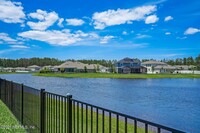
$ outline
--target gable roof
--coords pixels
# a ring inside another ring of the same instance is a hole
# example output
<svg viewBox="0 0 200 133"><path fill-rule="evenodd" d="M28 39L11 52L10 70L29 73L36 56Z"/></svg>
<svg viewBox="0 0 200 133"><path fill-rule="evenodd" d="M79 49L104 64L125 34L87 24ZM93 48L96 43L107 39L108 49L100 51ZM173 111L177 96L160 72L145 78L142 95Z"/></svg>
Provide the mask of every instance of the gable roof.
<svg viewBox="0 0 200 133"><path fill-rule="evenodd" d="M174 66L169 65L163 66L164 65L159 65L154 68L156 69L169 69L167 70L172 69L173 70L177 68Z"/></svg>
<svg viewBox="0 0 200 133"><path fill-rule="evenodd" d="M80 62L67 61L62 64L56 67L59 68L75 68L80 69L84 68L85 65L84 64Z"/></svg>
<svg viewBox="0 0 200 133"><path fill-rule="evenodd" d="M30 66L27 67L29 68L40 68L40 66L34 65Z"/></svg>
<svg viewBox="0 0 200 133"><path fill-rule="evenodd" d="M75 62L71 61L66 61L66 62L56 67L57 68L69 68L84 69L86 66L88 70L89 69L95 69L95 66L97 69L97 64L85 64L80 62L74 61ZM99 65L99 68L101 68L105 66Z"/></svg>
<svg viewBox="0 0 200 133"><path fill-rule="evenodd" d="M149 61L143 62L140 64L145 65L151 64L156 65L168 65L166 63L158 61L151 60Z"/></svg>
<svg viewBox="0 0 200 133"><path fill-rule="evenodd" d="M120 60L116 63L140 63L140 60L138 59L132 59L127 57L125 58Z"/></svg>

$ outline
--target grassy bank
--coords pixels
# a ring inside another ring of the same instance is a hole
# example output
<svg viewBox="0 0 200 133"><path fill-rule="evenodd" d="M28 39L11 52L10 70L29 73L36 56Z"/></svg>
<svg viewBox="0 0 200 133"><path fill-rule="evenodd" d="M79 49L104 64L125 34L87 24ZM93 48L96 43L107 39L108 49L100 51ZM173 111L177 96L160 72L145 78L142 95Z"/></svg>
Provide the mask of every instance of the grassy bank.
<svg viewBox="0 0 200 133"><path fill-rule="evenodd" d="M0 72L0 74L18 74L15 72Z"/></svg>
<svg viewBox="0 0 200 133"><path fill-rule="evenodd" d="M78 107L77 104L73 104L72 107L72 121L73 133L78 133L79 129L79 133L81 132L86 133L86 125L87 127L87 133L95 132L96 133L97 131L96 125L98 124L98 133L102 133L103 127L102 119L103 120L102 112L100 109L99 111L98 117L97 116L96 109L93 108L93 112L89 106L87 112L84 104L83 108L79 105ZM46 126L46 132L64 132L62 131L67 129L67 124L65 120L67 120L67 103L60 99L61 100L56 100L55 98L51 98L47 96L46 97ZM40 115L36 112L38 112L38 108L36 108L37 104L33 105L32 103L38 103L39 101L38 96L28 93L24 94L26 101L25 107L27 110L25 114L25 120L29 119L32 123L30 124L37 126L38 121L37 118ZM109 118L108 113L105 113L104 120L104 132L107 133L109 132ZM119 124L118 122L119 129L119 133L124 133L125 127L125 125L124 118L119 118ZM116 133L116 116L113 115L111 118L111 127L112 133ZM131 133L133 132L135 127L134 126L133 121L129 120L127 124L127 133ZM137 133L145 133L145 131L144 126L141 126L141 124L137 126ZM33 129L33 131L31 128L30 132L37 133L37 130ZM149 133L153 133L153 131L149 129ZM91 127L91 122L93 126ZM75 127L75 132L74 129L74 125ZM97 123L97 119L98 119L98 123Z"/></svg>
<svg viewBox="0 0 200 133"><path fill-rule="evenodd" d="M0 74L32 74L34 72L0 72Z"/></svg>
<svg viewBox="0 0 200 133"><path fill-rule="evenodd" d="M121 74L105 73L45 73L47 74L41 73L36 73L32 75L37 76L53 77L57 77L74 78L118 78L127 79L125 78L130 79L135 79L140 78L138 79L153 78L200 78L200 73L199 75L197 74Z"/></svg>
<svg viewBox="0 0 200 133"><path fill-rule="evenodd" d="M102 133L104 127L104 132L107 133L109 132L109 128L111 128L112 132L112 133L116 133L117 121L116 116L112 116L110 122L108 114L105 114L104 119L104 125L103 127L102 119L103 121L102 111L99 112L98 116L97 118L97 113L94 111L91 112L91 108L89 107L87 111L85 107L81 108L82 107L76 105L72 105L72 125L73 129L72 129L74 133L82 132L86 132L86 126L87 128L87 133L96 132ZM47 111L46 118L46 123L48 126L46 129L47 132L54 131L56 131L60 132L66 129L66 123L65 119L67 119L66 113L68 112L63 108L68 105L67 104L67 103L57 100L57 101L53 99L49 98L46 102L49 103L53 103L48 106L46 106L46 113ZM124 118L120 118L118 123L119 129L119 133L124 133L125 129L125 125ZM127 133L131 133L133 132L135 128L133 123L134 122L129 120L127 124ZM137 133L145 133L145 131L144 127L145 126L141 127L141 123L140 126L137 126ZM149 133L153 133L153 131L149 129L148 131ZM108 126L111 121L111 127ZM91 122L93 126L91 128ZM98 129L96 128L97 126L98 124ZM98 122L97 124L97 120L98 118ZM57 125L57 127L54 126Z"/></svg>
<svg viewBox="0 0 200 133"><path fill-rule="evenodd" d="M18 132L22 133L26 133L26 132L22 127L21 129L20 125L16 119L10 111L2 101L0 99L0 133L20 133Z"/></svg>

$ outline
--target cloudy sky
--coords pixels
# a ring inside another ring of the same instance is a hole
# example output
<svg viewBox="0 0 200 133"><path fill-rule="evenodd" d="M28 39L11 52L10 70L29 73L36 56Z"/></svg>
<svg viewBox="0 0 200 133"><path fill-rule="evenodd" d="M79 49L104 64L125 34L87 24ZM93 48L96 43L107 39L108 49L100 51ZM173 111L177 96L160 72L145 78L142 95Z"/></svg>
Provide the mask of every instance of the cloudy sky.
<svg viewBox="0 0 200 133"><path fill-rule="evenodd" d="M65 1L67 0L11 0L0 0L0 58L9 58L50 57L62 59L119 59L124 57L141 58L153 58L157 59L193 56L197 56L200 52L200 0L148 0L150 1L144 0L100 0L102 1L89 0L85 1L81 0Z"/></svg>

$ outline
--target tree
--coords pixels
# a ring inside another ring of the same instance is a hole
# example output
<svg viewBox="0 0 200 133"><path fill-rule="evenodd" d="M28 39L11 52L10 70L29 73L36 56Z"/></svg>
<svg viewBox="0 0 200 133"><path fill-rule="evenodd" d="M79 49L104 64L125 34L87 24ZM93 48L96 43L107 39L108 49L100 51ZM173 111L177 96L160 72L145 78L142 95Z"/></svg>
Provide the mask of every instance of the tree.
<svg viewBox="0 0 200 133"><path fill-rule="evenodd" d="M198 57L195 58L196 66L197 66L197 70L200 70L200 55L199 53Z"/></svg>
<svg viewBox="0 0 200 133"><path fill-rule="evenodd" d="M100 70L99 64L97 64L97 72L101 71Z"/></svg>
<svg viewBox="0 0 200 133"><path fill-rule="evenodd" d="M84 66L84 72L87 73L87 68L88 67Z"/></svg>
<svg viewBox="0 0 200 133"><path fill-rule="evenodd" d="M187 59L185 57L183 60L183 65L186 65L187 63Z"/></svg>

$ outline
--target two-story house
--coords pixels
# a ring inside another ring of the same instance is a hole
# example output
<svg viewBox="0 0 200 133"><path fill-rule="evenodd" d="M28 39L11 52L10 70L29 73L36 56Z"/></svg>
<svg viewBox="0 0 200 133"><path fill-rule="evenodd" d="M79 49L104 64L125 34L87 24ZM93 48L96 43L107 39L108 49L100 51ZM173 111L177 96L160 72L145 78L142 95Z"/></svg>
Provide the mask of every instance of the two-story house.
<svg viewBox="0 0 200 133"><path fill-rule="evenodd" d="M123 58L125 59L120 60L115 64L117 73L122 73L126 74L131 73L146 73L146 71L147 71L145 67L141 66L141 63L139 59Z"/></svg>
<svg viewBox="0 0 200 133"><path fill-rule="evenodd" d="M160 73L164 73L168 68L171 72L172 67L167 64L163 62L151 60L150 61L142 62L141 64L142 66L147 68L147 74L152 74L155 73L153 74Z"/></svg>

